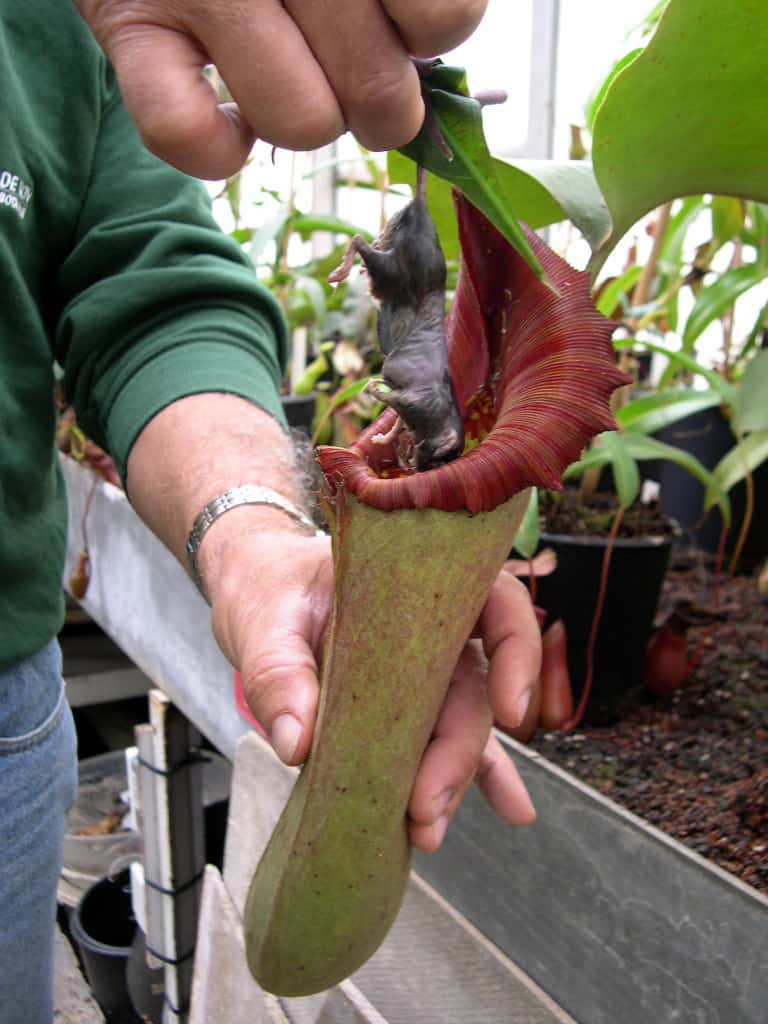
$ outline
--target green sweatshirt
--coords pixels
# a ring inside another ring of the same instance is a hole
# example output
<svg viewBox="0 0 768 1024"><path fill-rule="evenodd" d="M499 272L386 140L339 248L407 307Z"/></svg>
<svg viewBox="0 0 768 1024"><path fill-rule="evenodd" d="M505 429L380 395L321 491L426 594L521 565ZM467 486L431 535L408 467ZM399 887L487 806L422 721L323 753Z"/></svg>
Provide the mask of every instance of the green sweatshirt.
<svg viewBox="0 0 768 1024"><path fill-rule="evenodd" d="M208 390L241 395L281 418L278 388L287 355L287 338L279 309L235 244L214 224L204 186L161 163L144 149L122 105L110 68L70 0L4 0L0 12L0 83L3 113L0 123L0 669L35 653L59 631L63 614L62 580L66 526L65 494L54 445L53 360L63 368L66 391L85 433L111 452L122 474L134 439L153 415L179 397Z"/></svg>

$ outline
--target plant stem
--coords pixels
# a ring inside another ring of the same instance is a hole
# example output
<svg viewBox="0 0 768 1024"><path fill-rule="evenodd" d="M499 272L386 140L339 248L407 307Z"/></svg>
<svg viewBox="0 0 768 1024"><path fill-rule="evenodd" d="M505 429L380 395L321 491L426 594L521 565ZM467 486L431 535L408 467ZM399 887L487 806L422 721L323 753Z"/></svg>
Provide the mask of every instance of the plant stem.
<svg viewBox="0 0 768 1024"><path fill-rule="evenodd" d="M632 308L637 308L647 303L650 297L652 285L654 280L662 247L664 242L670 218L672 203L668 202L658 209L654 227L653 241L651 250L634 290L632 297ZM633 334L637 331L639 318L633 315L628 322L628 328Z"/></svg>
<svg viewBox="0 0 768 1024"><path fill-rule="evenodd" d="M603 558L598 595L593 616L586 655L586 668L584 682L578 705L571 719L563 725L563 731L573 731L579 723L584 713L591 690L594 666L594 651L606 593L611 561L616 539L623 519L624 510L620 505L613 519Z"/></svg>
<svg viewBox="0 0 768 1024"><path fill-rule="evenodd" d="M732 368L731 359L734 324L734 304L725 311L722 318L723 328L723 374L727 379L731 379ZM734 249L729 265L730 270L742 264L742 245L741 240L737 238L734 242Z"/></svg>
<svg viewBox="0 0 768 1024"><path fill-rule="evenodd" d="M754 514L754 479L743 453L743 434L738 430L737 437L737 445L745 472L745 510L736 544L733 551L729 565L729 575L734 576L741 557Z"/></svg>

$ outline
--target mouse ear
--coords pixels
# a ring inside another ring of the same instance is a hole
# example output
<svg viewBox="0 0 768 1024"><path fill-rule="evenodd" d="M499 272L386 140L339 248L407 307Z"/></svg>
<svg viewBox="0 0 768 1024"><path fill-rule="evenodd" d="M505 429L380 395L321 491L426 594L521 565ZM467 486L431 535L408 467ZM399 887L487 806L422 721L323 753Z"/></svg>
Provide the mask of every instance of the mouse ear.
<svg viewBox="0 0 768 1024"><path fill-rule="evenodd" d="M468 444L463 455L444 466L406 476L371 439L391 426L392 410L388 410L347 449L320 447L317 454L331 492L340 485L362 502L384 510L431 507L448 511L489 511L530 485L559 490L563 472L595 434L616 427L608 403L613 391L630 380L617 368L610 338L616 325L595 310L588 275L574 269L526 228L526 235L554 288L541 281L490 222L462 196L456 197L462 260L455 300L446 324L451 375L459 406L463 411Z"/></svg>

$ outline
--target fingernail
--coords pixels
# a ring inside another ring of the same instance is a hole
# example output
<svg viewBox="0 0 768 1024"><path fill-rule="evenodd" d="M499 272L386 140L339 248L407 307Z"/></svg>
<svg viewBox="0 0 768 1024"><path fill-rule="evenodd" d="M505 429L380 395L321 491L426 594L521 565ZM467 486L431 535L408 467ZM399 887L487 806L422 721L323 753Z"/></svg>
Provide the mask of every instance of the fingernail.
<svg viewBox="0 0 768 1024"><path fill-rule="evenodd" d="M442 843L449 823L449 816L446 814L437 819L432 826L432 833L437 848Z"/></svg>
<svg viewBox="0 0 768 1024"><path fill-rule="evenodd" d="M455 789L449 787L442 791L433 801L431 807L434 822L444 815L450 801L453 797L455 793Z"/></svg>
<svg viewBox="0 0 768 1024"><path fill-rule="evenodd" d="M273 723L270 733L270 741L279 758L286 764L290 763L300 740L302 729L301 723L291 714L285 713L278 716Z"/></svg>
<svg viewBox="0 0 768 1024"><path fill-rule="evenodd" d="M526 691L517 699L516 708L518 716L516 724L518 725L522 724L528 711L531 697L530 691Z"/></svg>

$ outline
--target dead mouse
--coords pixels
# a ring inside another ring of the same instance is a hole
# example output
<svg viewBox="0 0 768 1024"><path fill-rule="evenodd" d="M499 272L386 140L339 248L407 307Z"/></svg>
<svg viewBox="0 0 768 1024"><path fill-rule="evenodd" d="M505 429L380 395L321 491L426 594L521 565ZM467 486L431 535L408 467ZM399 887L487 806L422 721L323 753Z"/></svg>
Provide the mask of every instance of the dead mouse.
<svg viewBox="0 0 768 1024"><path fill-rule="evenodd" d="M376 398L395 409L413 439L413 467L419 471L429 469L456 458L464 449L464 431L449 373L446 340L444 331L446 266L437 235L426 205L426 171L419 167L415 199L392 217L372 245L355 235L348 244L342 264L328 278L333 284L347 278L356 254L360 256L369 274L372 294L379 304L377 328L380 347L384 357L380 379L388 390L383 390L377 382L370 382L368 389ZM391 440L391 434L380 438L381 442Z"/></svg>

